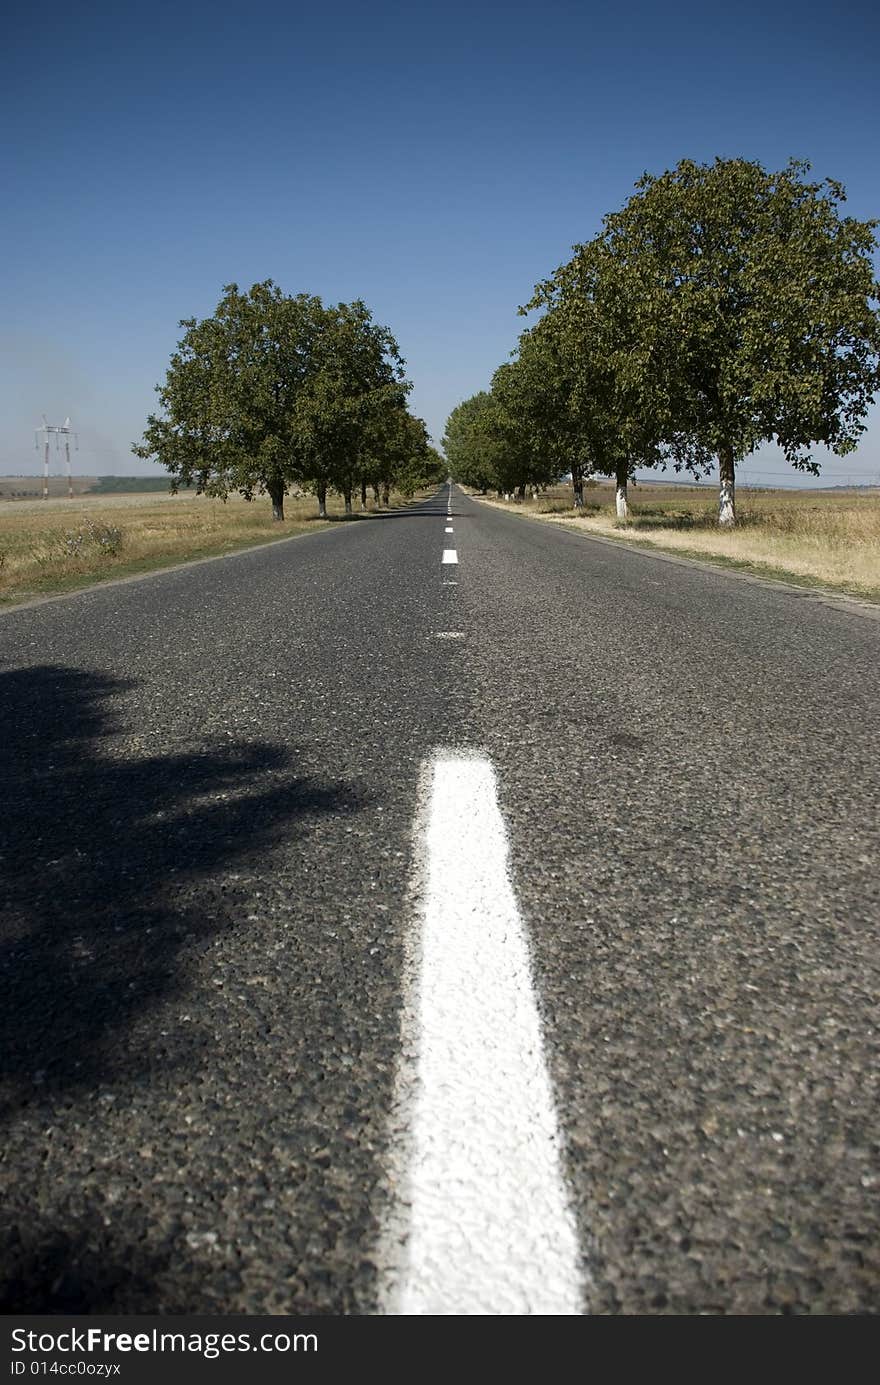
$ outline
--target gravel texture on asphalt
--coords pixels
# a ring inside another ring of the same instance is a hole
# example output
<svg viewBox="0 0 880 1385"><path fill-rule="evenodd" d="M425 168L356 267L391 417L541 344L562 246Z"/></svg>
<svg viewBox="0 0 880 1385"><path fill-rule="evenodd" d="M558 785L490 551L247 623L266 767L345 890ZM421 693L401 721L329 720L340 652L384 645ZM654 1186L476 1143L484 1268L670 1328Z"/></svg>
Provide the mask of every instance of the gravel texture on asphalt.
<svg viewBox="0 0 880 1385"><path fill-rule="evenodd" d="M878 771L875 744L880 625L842 609L529 524L454 493L458 568L443 567L446 489L431 502L215 562L0 615L2 1141L0 1147L0 1286L5 1312L366 1314L376 1310L380 1232L387 1206L405 941L412 924L413 826L420 766L437 746L476 747L493 758L511 842L515 888L532 940L535 978L591 1290L585 1311L637 1313L869 1312L878 1310Z"/></svg>

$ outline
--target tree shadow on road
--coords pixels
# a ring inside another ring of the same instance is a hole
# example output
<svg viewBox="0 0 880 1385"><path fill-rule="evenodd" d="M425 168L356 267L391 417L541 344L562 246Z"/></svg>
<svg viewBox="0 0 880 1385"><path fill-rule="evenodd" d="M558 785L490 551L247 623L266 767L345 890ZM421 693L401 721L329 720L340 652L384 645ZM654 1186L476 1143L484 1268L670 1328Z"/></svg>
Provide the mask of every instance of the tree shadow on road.
<svg viewBox="0 0 880 1385"><path fill-rule="evenodd" d="M449 516L445 507L428 508L376 511L360 516L360 518L371 520L388 520L404 518L444 518L456 516Z"/></svg>
<svg viewBox="0 0 880 1385"><path fill-rule="evenodd" d="M219 1250L208 1245L193 1250L183 1238L176 1246L157 1246L153 1241L151 1224L143 1209L127 1209L124 1225L108 1227L99 1204L61 1226L34 1217L26 1226L13 1226L4 1237L4 1253L10 1270L0 1277L0 1311L4 1314L141 1314L151 1311L165 1316L228 1311L228 1301L219 1296L224 1290L231 1295L241 1292L235 1254L227 1248ZM327 1315L327 1304L299 1285L296 1300L297 1315ZM203 1289L213 1290L215 1297L200 1298L194 1283L201 1271ZM191 1263L186 1277L178 1274L184 1254ZM251 1305L241 1305L240 1311L253 1311Z"/></svg>
<svg viewBox="0 0 880 1385"><path fill-rule="evenodd" d="M230 742L185 754L148 754L114 740L112 701L133 686L123 680L64 667L33 667L0 675L0 772L4 801L0 832L0 1115L10 1115L21 1103L138 1072L139 1054L128 1049L124 1037L134 1021L160 999L187 991L187 973L180 954L206 947L229 918L223 907L223 877L244 857L258 857L291 835L291 823L317 814L352 810L353 796L347 786L323 787L296 775L290 753L267 744ZM183 1061L189 1039L175 1036L174 1061Z"/></svg>

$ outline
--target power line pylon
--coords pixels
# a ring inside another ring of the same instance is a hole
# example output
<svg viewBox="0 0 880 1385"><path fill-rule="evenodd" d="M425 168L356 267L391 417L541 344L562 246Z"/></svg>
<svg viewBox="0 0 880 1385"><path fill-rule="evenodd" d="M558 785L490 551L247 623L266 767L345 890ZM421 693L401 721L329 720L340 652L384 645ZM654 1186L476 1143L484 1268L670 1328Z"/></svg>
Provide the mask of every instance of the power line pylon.
<svg viewBox="0 0 880 1385"><path fill-rule="evenodd" d="M74 499L70 458L70 439L74 439L75 450L78 450L78 435L71 429L69 415L63 425L49 425L44 413L43 424L35 432L35 445L38 451L40 447L40 434L44 434L43 475L43 499L49 499L48 479L49 475L49 459L50 437L55 436L56 450L59 450L62 438L64 439L65 467L68 485L68 499Z"/></svg>

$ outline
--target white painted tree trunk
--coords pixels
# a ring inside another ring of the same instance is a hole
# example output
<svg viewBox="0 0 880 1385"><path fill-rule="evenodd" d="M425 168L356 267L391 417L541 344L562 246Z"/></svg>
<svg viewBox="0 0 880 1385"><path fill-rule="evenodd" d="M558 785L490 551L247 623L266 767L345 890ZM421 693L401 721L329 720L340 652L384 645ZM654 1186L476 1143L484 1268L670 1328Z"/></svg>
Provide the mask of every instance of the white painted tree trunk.
<svg viewBox="0 0 880 1385"><path fill-rule="evenodd" d="M719 499L719 525L724 526L735 526L735 499L733 482L725 481L720 484Z"/></svg>
<svg viewBox="0 0 880 1385"><path fill-rule="evenodd" d="M627 485L618 483L616 487L616 512L618 520L626 520L629 514L627 496Z"/></svg>
<svg viewBox="0 0 880 1385"><path fill-rule="evenodd" d="M725 527L732 527L736 524L735 505L735 462L733 448L723 447L719 449L719 525Z"/></svg>

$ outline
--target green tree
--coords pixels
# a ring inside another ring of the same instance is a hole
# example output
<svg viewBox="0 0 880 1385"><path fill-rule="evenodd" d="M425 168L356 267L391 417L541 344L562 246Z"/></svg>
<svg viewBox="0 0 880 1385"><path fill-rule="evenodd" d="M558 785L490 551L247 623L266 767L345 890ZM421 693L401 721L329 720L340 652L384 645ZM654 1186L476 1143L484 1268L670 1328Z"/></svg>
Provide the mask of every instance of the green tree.
<svg viewBox="0 0 880 1385"><path fill-rule="evenodd" d="M500 449L498 440L489 423L489 416L493 410L492 400L488 392L482 391L465 400L451 411L445 426L443 446L450 474L461 483L482 492L491 489L500 490Z"/></svg>
<svg viewBox="0 0 880 1385"><path fill-rule="evenodd" d="M571 475L575 508L583 507L584 481L593 469L588 438L585 434L583 418L576 407L575 380L569 357L552 314L547 314L537 325L520 335L515 371L500 371L493 387L504 402L515 428L527 438L532 460L531 483L540 486L551 484L566 474Z"/></svg>
<svg viewBox="0 0 880 1385"><path fill-rule="evenodd" d="M426 451L423 462L422 482L419 488L426 489L443 485L448 477L448 468L445 457L432 445L428 445Z"/></svg>
<svg viewBox="0 0 880 1385"><path fill-rule="evenodd" d="M198 491L223 498L236 491L251 500L257 492L270 495L274 520L282 520L285 492L298 473L297 401L309 377L314 349L322 328L323 310L320 299L309 295L286 297L270 279L242 293L235 284L228 285L213 317L202 320L184 319L179 325L186 330L171 359L164 385L157 387L162 412L149 415L143 441L132 448L138 456L156 459L170 471L172 488L194 486Z"/></svg>
<svg viewBox="0 0 880 1385"><path fill-rule="evenodd" d="M768 172L757 162L718 159L709 166L686 161L659 177L645 176L622 211L606 217L598 240L580 248L557 282L558 297L572 296L578 281L591 287L586 297L597 309L612 368L677 463L717 457L720 481L719 522L734 524L736 463L763 442L776 440L793 466L817 475L819 468L809 451L817 442L842 455L856 447L865 414L880 383L880 295L871 260L877 222L860 222L839 212L846 195L839 183L804 181L810 165L793 161L781 172Z"/></svg>
<svg viewBox="0 0 880 1385"><path fill-rule="evenodd" d="M630 320L615 322L602 300L595 274L586 272L585 254L571 265L564 266L548 284L540 286L530 307L549 302L551 309L532 330L521 338L521 352L536 356L532 374L537 398L544 403L545 426L572 474L576 508L583 504L583 479L593 473L615 478L617 517L625 519L628 513L628 483L636 469L664 464L658 429L661 416L652 397L655 382L647 360L639 360Z"/></svg>
<svg viewBox="0 0 880 1385"><path fill-rule="evenodd" d="M403 407L408 387L397 345L387 328L375 324L362 301L325 307L317 296L288 297L270 279L242 294L234 284L227 286L213 318L182 321L185 333L170 361L165 384L158 389L163 411L149 417L143 442L134 448L139 456L157 458L172 473L172 488L194 485L198 491L225 498L236 490L250 500L257 493L269 493L274 519L283 520L283 499L290 484L296 482L316 492L320 514L326 514L327 487L340 489L349 512L358 456L376 413L390 406Z"/></svg>
<svg viewBox="0 0 880 1385"><path fill-rule="evenodd" d="M541 487L554 483L568 468L560 462L560 433L563 420L546 374L548 364L545 355L535 349L535 340L526 334L520 340L518 355L498 368L493 376L491 392L492 410L487 410L481 425L495 442L497 451L496 474L502 490L524 499L527 489Z"/></svg>
<svg viewBox="0 0 880 1385"><path fill-rule="evenodd" d="M296 399L295 411L300 479L318 498L319 514L325 515L327 490L333 487L343 496L346 514L352 513L352 497L379 420L387 411L403 411L409 384L404 378L404 365L396 342L388 329L373 322L369 311L360 300L324 309L322 329L314 343L311 371Z"/></svg>
<svg viewBox="0 0 880 1385"><path fill-rule="evenodd" d="M376 503L389 504L392 485L406 494L412 494L424 485L427 471L428 437L424 421L414 416L398 401L390 399L373 414L360 457L362 507L366 508L367 485L372 485Z"/></svg>
<svg viewBox="0 0 880 1385"><path fill-rule="evenodd" d="M404 496L411 497L417 491L432 485L439 485L446 473L443 460L429 444L427 429L423 420L407 413L402 419L394 448L387 453L393 469L384 473L383 481L386 485L389 479Z"/></svg>

